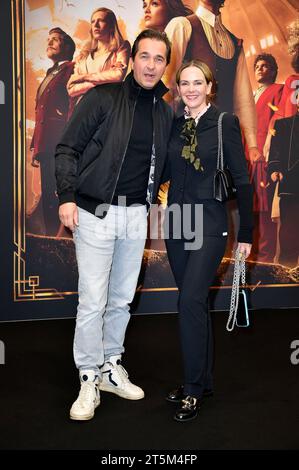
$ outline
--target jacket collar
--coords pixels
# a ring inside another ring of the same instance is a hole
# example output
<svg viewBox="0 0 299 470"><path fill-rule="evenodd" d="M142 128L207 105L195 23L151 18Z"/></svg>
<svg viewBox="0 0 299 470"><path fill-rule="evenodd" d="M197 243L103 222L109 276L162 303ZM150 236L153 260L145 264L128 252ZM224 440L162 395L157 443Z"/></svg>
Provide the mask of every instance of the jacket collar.
<svg viewBox="0 0 299 470"><path fill-rule="evenodd" d="M203 114L198 123L198 128L204 127L206 125L210 125L211 121L218 122L218 118L220 114L220 112L216 106L212 104L204 114ZM185 119L184 115L180 115L176 120L176 127L179 129L184 125Z"/></svg>
<svg viewBox="0 0 299 470"><path fill-rule="evenodd" d="M133 79L133 72L130 72L126 78L124 82L125 93L126 93L129 98L131 98L136 99L139 95L140 91L142 87L140 86L136 86L136 85ZM163 95L167 93L168 89L161 80L160 80L154 89L154 93L156 100L162 99Z"/></svg>
<svg viewBox="0 0 299 470"><path fill-rule="evenodd" d="M212 27L214 28L216 20L218 20L221 24L221 16L220 14L217 16L209 10L206 8L202 6L199 6L195 13L198 17L206 22Z"/></svg>
<svg viewBox="0 0 299 470"><path fill-rule="evenodd" d="M220 113L219 109L215 106L211 105L209 109L207 111L202 117L199 121L198 126L197 125L198 130L201 130L211 126L213 127L217 124Z"/></svg>
<svg viewBox="0 0 299 470"><path fill-rule="evenodd" d="M74 62L66 60L67 61L62 61L58 62L57 71L58 72L59 72L70 65L70 64L74 65Z"/></svg>
<svg viewBox="0 0 299 470"><path fill-rule="evenodd" d="M203 117L204 118L205 116L207 120L214 120L218 121L218 120L220 113L219 109L216 106L212 104L210 108L208 110Z"/></svg>

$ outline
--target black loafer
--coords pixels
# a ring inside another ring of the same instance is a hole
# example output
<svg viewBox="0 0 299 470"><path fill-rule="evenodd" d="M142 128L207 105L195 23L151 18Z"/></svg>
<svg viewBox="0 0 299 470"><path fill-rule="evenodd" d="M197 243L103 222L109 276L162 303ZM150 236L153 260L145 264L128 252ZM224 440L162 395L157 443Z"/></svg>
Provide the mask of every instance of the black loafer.
<svg viewBox="0 0 299 470"><path fill-rule="evenodd" d="M173 419L179 422L185 422L190 421L196 418L198 414L200 407L200 399L191 396L187 396L186 398L182 400L181 405L181 406L176 412Z"/></svg>
<svg viewBox="0 0 299 470"><path fill-rule="evenodd" d="M184 393L184 387L181 385L174 390L173 390L165 397L167 401L175 403L179 403L180 402L188 396ZM207 398L208 397L213 396L213 390L209 389L205 389L203 393L203 398Z"/></svg>

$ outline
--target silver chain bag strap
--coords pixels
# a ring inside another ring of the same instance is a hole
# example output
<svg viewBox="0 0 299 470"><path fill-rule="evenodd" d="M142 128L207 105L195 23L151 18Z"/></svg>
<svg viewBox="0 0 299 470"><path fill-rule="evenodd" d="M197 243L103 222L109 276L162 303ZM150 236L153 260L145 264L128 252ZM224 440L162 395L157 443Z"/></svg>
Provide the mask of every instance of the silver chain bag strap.
<svg viewBox="0 0 299 470"><path fill-rule="evenodd" d="M233 278L231 298L229 315L226 327L227 331L231 332L235 325L242 327L249 326L249 320L247 302L246 294L244 289L245 285L245 257L240 255L239 247L237 248L235 254L235 260ZM244 317L242 323L238 323L238 316ZM242 285L241 291L240 289L240 280Z"/></svg>

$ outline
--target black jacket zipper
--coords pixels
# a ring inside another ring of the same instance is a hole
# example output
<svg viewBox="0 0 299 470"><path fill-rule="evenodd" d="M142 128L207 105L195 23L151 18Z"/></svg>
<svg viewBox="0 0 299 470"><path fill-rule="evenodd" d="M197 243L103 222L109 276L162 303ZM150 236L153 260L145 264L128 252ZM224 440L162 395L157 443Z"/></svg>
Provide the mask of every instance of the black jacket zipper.
<svg viewBox="0 0 299 470"><path fill-rule="evenodd" d="M134 103L132 115L132 119L130 125L129 135L125 148L122 158L117 177L115 183L112 195L110 200L109 205L112 203L117 185L122 167L124 161L128 146L131 135L133 125L135 110L138 98L141 90L139 89L137 98L136 99Z"/></svg>

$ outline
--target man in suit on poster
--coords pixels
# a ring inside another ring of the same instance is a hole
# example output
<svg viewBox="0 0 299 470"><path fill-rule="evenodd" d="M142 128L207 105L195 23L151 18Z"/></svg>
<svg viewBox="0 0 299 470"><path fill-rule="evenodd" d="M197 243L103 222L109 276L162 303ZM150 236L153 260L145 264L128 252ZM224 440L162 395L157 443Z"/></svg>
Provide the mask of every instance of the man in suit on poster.
<svg viewBox="0 0 299 470"><path fill-rule="evenodd" d="M273 181L279 181L279 187L278 194L280 198L280 219L281 223L279 233L280 252L279 263L293 268L298 266L299 246L299 184L299 141L298 137L299 133L299 86L296 93L297 113L293 116L276 120L274 128L274 134L271 141L269 160L268 173Z"/></svg>
<svg viewBox="0 0 299 470"><path fill-rule="evenodd" d="M72 60L75 49L75 44L72 38L61 29L57 27L50 30L47 42L47 56L53 62L53 66L47 70L47 73L39 87L36 95L35 128L30 148L33 152L31 165L35 167L40 167L41 173L41 202L45 228L45 234L53 236L57 234L60 224L58 216L58 200L56 194L55 163L54 155L56 146L63 132L67 120L70 100L66 87L66 85L73 71L74 64Z"/></svg>
<svg viewBox="0 0 299 470"><path fill-rule="evenodd" d="M257 147L256 134L256 111L243 48L241 39L239 39L226 29L221 20L220 8L224 5L225 0L199 0L198 7L193 15L173 18L166 27L165 31L172 44L172 58L168 68L165 82L176 97L175 75L182 62L194 59L199 59L208 64L214 75L217 85L217 105L221 111L234 112L238 116L248 149L250 161L257 161L260 157L260 153Z"/></svg>

